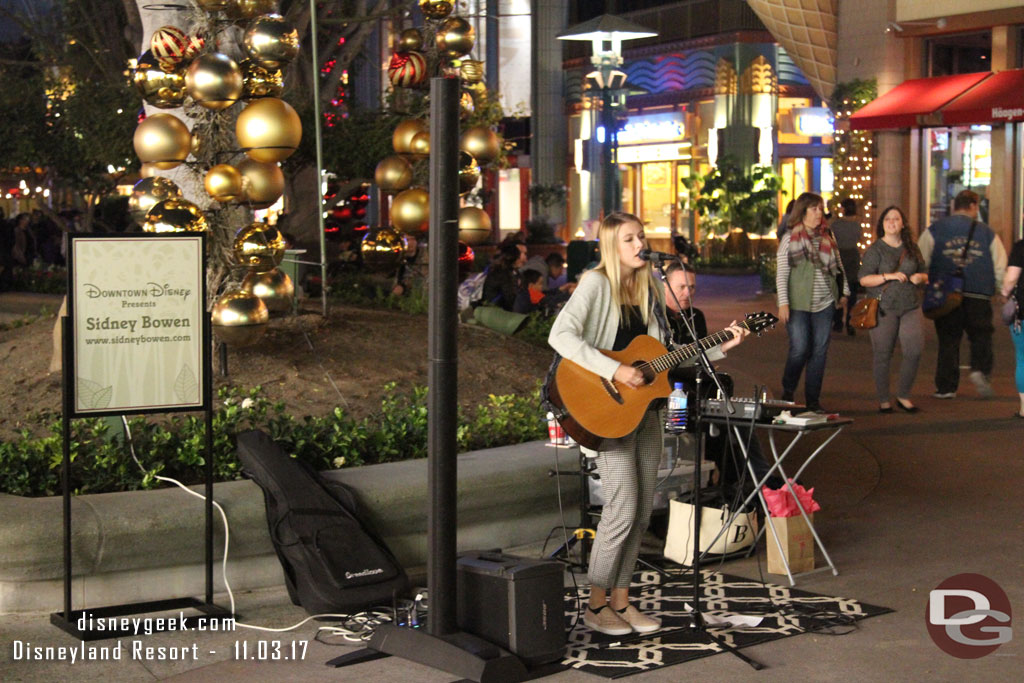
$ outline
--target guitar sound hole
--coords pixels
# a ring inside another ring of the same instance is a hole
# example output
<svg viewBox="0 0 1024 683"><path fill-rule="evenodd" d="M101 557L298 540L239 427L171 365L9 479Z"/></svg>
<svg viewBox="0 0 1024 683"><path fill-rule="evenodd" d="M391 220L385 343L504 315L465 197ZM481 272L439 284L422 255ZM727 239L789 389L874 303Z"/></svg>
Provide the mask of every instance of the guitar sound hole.
<svg viewBox="0 0 1024 683"><path fill-rule="evenodd" d="M652 366L643 360L639 360L632 363L633 367L640 369L643 375L645 386L650 384L656 379L656 374Z"/></svg>

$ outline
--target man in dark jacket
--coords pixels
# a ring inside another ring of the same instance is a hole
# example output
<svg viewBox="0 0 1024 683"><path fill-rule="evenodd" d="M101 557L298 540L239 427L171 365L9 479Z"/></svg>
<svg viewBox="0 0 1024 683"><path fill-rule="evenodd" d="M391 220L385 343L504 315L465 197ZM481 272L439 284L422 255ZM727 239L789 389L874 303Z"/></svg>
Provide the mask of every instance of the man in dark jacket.
<svg viewBox="0 0 1024 683"><path fill-rule="evenodd" d="M1007 265L1007 254L1000 238L984 223L978 220L979 195L969 190L963 190L955 198L952 214L935 222L920 237L918 243L923 259L929 266L929 282L935 282L937 277L951 275L961 266L964 273L963 303L947 315L935 320L939 348L935 378L935 398L951 399L956 397L959 381L959 347L965 331L970 344L970 379L983 399L993 395L990 379L993 364L992 337L994 331L991 300L1000 289Z"/></svg>

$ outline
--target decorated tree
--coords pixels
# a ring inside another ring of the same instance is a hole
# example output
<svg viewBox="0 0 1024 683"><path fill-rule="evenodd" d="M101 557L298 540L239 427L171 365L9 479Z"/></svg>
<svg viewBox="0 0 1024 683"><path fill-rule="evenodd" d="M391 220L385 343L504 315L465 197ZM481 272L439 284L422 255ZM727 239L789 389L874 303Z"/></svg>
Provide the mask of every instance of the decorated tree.
<svg viewBox="0 0 1024 683"><path fill-rule="evenodd" d="M483 63L471 57L476 39L474 27L465 19L453 13L453 3L439 0L420 0L419 5L424 17L424 25L403 29L393 40L395 50L388 66L388 77L392 86L388 106L389 111L400 118L392 135L393 152L379 161L374 174L376 185L385 193L392 195L388 225L383 225L369 232L363 243L363 258L384 267L400 261L405 250L406 235L422 240L429 224L429 197L427 161L430 152L429 107L427 86L430 76L441 76L459 79L462 85L460 102L461 134L460 138L459 191L464 196L473 191L480 179L483 166L502 163L503 142L493 128L503 115L497 100L484 86ZM466 205L459 212L459 237L467 246L489 241L492 230L489 216L478 206Z"/></svg>
<svg viewBox="0 0 1024 683"><path fill-rule="evenodd" d="M874 204L874 162L875 154L873 134L869 131L848 130L849 117L866 104L877 97L877 84L874 79L858 80L837 84L829 105L836 121L832 147L835 191L829 203L834 214L842 201L849 198L857 201L862 230L862 245L866 246L874 239L872 221L876 208Z"/></svg>

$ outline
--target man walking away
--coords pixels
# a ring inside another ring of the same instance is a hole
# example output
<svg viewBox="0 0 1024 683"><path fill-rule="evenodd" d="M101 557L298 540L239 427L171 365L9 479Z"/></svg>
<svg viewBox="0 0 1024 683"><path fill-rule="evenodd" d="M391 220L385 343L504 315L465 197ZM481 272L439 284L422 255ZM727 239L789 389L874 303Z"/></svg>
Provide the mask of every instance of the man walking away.
<svg viewBox="0 0 1024 683"><path fill-rule="evenodd" d="M852 336L856 333L850 325L850 314L856 302L859 283L858 273L860 260L860 254L858 243L862 237L862 229L857 217L857 205L855 200L848 198L842 201L840 205L843 212L843 218L835 220L830 226L839 249L840 258L850 290L850 295L845 309L835 309L834 330L841 331L845 327L848 335Z"/></svg>
<svg viewBox="0 0 1024 683"><path fill-rule="evenodd" d="M953 214L935 222L920 237L918 244L925 263L929 265L929 282L935 282L938 277L951 275L962 265L964 276L963 300L961 305L945 316L935 320L939 347L935 379L935 398L955 399L959 382L959 348L965 331L970 345L970 378L982 398L990 398L993 394L990 379L993 365L992 336L994 331L991 299L1000 288L1006 270L1007 256L1002 242L986 224L978 219L979 195L969 190L963 190L954 198ZM961 264L961 257L973 226L973 233Z"/></svg>

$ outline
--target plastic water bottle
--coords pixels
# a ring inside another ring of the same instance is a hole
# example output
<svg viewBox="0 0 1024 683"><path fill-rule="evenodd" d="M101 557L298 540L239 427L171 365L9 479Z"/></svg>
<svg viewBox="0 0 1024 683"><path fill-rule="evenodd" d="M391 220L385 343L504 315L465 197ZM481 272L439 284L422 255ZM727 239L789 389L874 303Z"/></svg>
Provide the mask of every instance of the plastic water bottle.
<svg viewBox="0 0 1024 683"><path fill-rule="evenodd" d="M685 431L687 420L687 395L681 382L675 382L674 388L668 399L668 405L666 431L673 433L680 433Z"/></svg>

